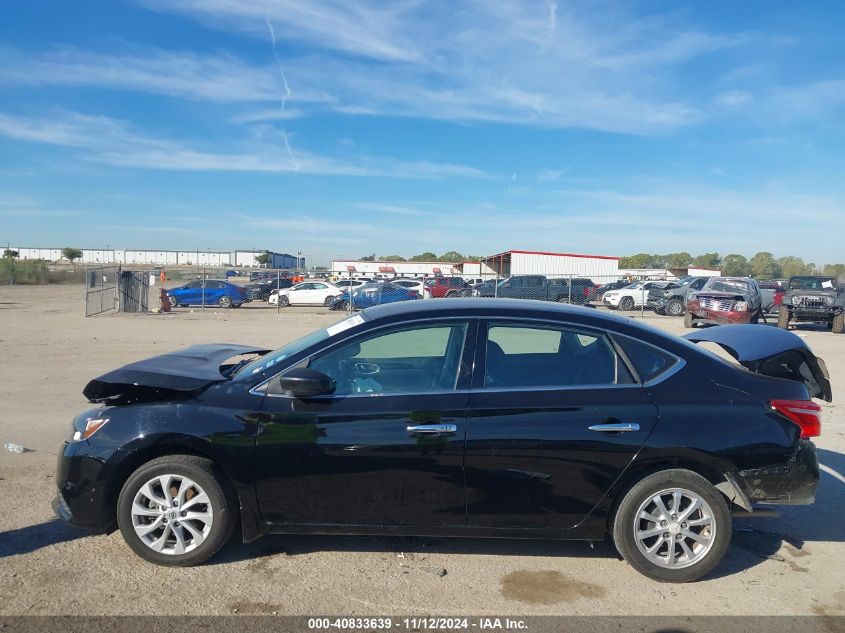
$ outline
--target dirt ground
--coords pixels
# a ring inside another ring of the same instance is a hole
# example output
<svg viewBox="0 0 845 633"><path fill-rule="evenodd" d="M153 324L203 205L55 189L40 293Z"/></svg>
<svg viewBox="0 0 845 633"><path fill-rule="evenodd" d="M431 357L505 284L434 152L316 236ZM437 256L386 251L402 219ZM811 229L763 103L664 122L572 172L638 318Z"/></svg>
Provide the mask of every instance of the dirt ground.
<svg viewBox="0 0 845 633"><path fill-rule="evenodd" d="M288 308L281 312L255 304L236 310L184 311L177 315L109 315L85 318L82 286L0 287L0 443L17 442L31 450L21 455L0 450L0 614L112 614L199 615L246 613L369 615L386 614L473 615L592 614L625 615L737 614L845 615L845 408L838 404L824 406L823 435L817 442L824 471L815 506L786 508L778 519L735 520L733 543L724 562L713 576L692 585L661 585L639 575L618 558L610 543L528 541L287 536L270 536L248 545L231 543L207 565L189 569L164 569L141 561L124 544L119 533L93 536L65 526L50 511L56 453L70 431L71 416L89 407L81 392L88 379L124 363L200 342L234 342L275 347L343 316L322 309ZM845 337L809 326L797 331L829 365L836 399L845 397ZM682 320L651 315L648 322L680 334Z"/></svg>

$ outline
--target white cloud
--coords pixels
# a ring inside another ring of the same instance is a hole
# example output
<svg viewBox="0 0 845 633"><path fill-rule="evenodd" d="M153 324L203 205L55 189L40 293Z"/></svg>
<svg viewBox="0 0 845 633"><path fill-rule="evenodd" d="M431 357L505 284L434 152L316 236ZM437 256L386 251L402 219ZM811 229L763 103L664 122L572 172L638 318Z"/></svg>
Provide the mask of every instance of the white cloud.
<svg viewBox="0 0 845 633"><path fill-rule="evenodd" d="M753 101L755 97L750 92L743 90L728 90L717 95L714 100L717 105L732 108L743 106Z"/></svg>
<svg viewBox="0 0 845 633"><path fill-rule="evenodd" d="M125 122L101 116L90 116L77 113L62 113L52 118L21 117L0 113L0 135L16 140L71 147L82 151L81 155L89 160L121 167L175 171L206 171L296 173L347 176L372 176L415 179L427 179L451 177L488 178L488 173L473 167L459 164L401 160L360 154L351 162L297 150L295 159L286 143L273 143L271 134L259 134L231 150L221 151L217 142L213 150L204 150L195 142L183 142L143 135L133 131Z"/></svg>
<svg viewBox="0 0 845 633"><path fill-rule="evenodd" d="M234 116L236 122L274 120L325 111L356 115L404 116L455 121L501 122L560 128L574 127L633 134L660 133L697 122L707 116L701 103L678 90L674 75L687 61L742 45L751 38L743 34L715 34L689 28L673 16L634 16L622 5L597 12L592 5L564 5L516 0L470 0L458 5L412 0L384 4L373 0L311 2L276 0L141 0L142 4L157 11L184 15L216 28L245 34L267 42L266 54L247 60L230 55L132 48L106 55L67 49L43 53L32 58L6 50L0 57L0 81L9 84L103 86L219 103L283 101L294 105L294 116L263 110Z"/></svg>

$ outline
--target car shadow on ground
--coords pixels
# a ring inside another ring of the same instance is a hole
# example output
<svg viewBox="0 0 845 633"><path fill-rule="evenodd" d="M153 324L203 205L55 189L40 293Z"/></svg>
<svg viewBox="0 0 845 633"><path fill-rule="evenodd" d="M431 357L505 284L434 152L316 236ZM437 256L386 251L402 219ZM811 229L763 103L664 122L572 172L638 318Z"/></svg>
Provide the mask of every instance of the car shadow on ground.
<svg viewBox="0 0 845 633"><path fill-rule="evenodd" d="M71 541L91 535L90 532L71 527L59 519L55 519L39 524L2 532L0 532L0 559L16 555L29 553L56 544Z"/></svg>
<svg viewBox="0 0 845 633"><path fill-rule="evenodd" d="M845 507L845 455L820 448L818 454L823 467L815 504L811 506L771 506L782 513L778 518L735 518L731 545L723 562L707 579L713 579L733 575L754 567L767 560L782 562L792 572L806 572L806 557L812 556L812 542L845 542L845 532L841 528L841 517ZM325 551L342 552L391 552L397 554L426 554L559 557L564 558L621 558L610 540L595 542L507 539L376 536L268 535L252 543L244 544L235 540L226 546L209 564L221 564L278 555L296 556Z"/></svg>

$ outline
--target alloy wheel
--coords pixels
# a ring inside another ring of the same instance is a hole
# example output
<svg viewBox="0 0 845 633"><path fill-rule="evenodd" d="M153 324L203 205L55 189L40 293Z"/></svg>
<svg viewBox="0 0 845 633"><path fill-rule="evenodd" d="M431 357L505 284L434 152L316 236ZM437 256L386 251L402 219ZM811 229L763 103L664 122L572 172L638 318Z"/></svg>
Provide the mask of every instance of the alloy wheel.
<svg viewBox="0 0 845 633"><path fill-rule="evenodd" d="M679 569L694 565L706 557L715 542L716 526L712 509L702 497L692 491L681 488L671 488L662 490L651 496L641 504L635 515L633 529L635 541L638 549L650 562L666 569Z"/></svg>
<svg viewBox="0 0 845 633"><path fill-rule="evenodd" d="M205 491L194 481L182 475L167 474L152 478L140 487L134 498L131 510L132 525L139 539L148 547L154 551L162 554L173 555L185 554L199 547L210 534L214 519L211 502Z"/></svg>

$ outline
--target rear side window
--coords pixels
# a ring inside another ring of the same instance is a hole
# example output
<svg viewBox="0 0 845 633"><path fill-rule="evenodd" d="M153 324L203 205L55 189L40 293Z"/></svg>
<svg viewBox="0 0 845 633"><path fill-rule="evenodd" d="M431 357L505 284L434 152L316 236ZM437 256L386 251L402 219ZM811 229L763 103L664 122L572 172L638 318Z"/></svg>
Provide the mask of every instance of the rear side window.
<svg viewBox="0 0 845 633"><path fill-rule="evenodd" d="M491 388L573 387L591 385L628 384L634 382L605 337L563 328L521 325L490 325L487 338L484 387Z"/></svg>
<svg viewBox="0 0 845 633"><path fill-rule="evenodd" d="M614 334L614 338L636 370L643 382L649 382L667 371L678 362L677 358L665 351L636 339Z"/></svg>

